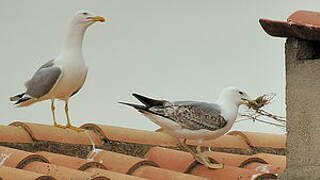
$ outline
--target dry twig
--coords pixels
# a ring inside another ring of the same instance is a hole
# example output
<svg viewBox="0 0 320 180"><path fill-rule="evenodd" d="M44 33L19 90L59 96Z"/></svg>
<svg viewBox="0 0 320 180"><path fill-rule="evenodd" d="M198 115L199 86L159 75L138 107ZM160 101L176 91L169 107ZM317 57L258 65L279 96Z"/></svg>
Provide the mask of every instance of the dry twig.
<svg viewBox="0 0 320 180"><path fill-rule="evenodd" d="M247 101L247 104L246 104L249 108L250 111L246 114L241 114L242 117L245 117L245 119L252 119L254 123L256 121L262 122L267 124L272 125L279 127L285 128L286 121L285 117L280 116L272 114L262 109L262 108L271 103L271 102L275 96L275 94L267 94L260 96L253 100L243 99ZM264 120L261 119L262 116L270 118L275 121L277 121L277 123L272 122Z"/></svg>

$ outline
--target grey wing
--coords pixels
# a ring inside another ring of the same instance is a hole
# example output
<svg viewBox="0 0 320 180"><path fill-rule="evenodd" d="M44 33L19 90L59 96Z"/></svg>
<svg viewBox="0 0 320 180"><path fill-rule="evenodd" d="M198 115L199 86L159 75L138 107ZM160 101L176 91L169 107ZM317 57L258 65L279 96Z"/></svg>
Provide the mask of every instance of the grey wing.
<svg viewBox="0 0 320 180"><path fill-rule="evenodd" d="M29 81L26 82L25 85L27 89L26 94L34 98L39 98L47 94L55 85L58 79L61 77L62 73L61 69L59 67L55 67L54 64L54 60L51 60L45 64L40 67Z"/></svg>
<svg viewBox="0 0 320 180"><path fill-rule="evenodd" d="M170 119L174 120L184 128L193 130L206 129L212 131L222 128L227 124L227 122L221 114L221 110L219 106L216 104L207 103L203 102L187 101L177 101L179 102L174 102L174 112L169 114Z"/></svg>

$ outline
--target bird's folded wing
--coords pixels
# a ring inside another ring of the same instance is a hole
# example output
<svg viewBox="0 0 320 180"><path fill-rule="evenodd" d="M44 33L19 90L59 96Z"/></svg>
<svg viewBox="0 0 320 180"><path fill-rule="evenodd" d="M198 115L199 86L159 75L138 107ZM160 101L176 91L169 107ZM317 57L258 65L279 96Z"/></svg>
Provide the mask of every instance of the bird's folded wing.
<svg viewBox="0 0 320 180"><path fill-rule="evenodd" d="M172 106L160 107L158 106L150 108L149 110L154 112L159 115L169 118L177 123L183 128L194 130L206 129L212 131L222 128L228 123L221 115L221 110L219 106L215 104L206 103L202 102L188 101L177 101L179 102L174 102Z"/></svg>
<svg viewBox="0 0 320 180"><path fill-rule="evenodd" d="M29 81L26 82L25 85L27 89L26 94L34 98L39 98L45 95L55 86L62 74L61 68L54 66L54 61L52 60L45 64L40 67Z"/></svg>

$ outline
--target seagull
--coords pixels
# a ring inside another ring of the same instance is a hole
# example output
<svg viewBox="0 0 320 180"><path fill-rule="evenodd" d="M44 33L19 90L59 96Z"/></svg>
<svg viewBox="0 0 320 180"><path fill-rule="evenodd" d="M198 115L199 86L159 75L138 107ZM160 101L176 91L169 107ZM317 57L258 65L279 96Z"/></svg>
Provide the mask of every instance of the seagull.
<svg viewBox="0 0 320 180"><path fill-rule="evenodd" d="M138 110L142 114L153 122L161 127L161 131L177 138L180 145L191 153L197 161L210 168L222 168L223 164L215 164L211 163L209 158L201 153L200 145L196 147L196 153L186 145L186 140L196 140L199 144L206 140L215 139L223 135L230 130L236 119L237 118L239 106L243 104L247 104L249 97L245 92L234 87L227 87L222 90L216 102L212 103L193 101L173 101L152 99L138 94L131 94L136 98L144 105L141 105L123 102L119 102L119 103L131 106ZM183 142L179 140L183 138Z"/></svg>
<svg viewBox="0 0 320 180"><path fill-rule="evenodd" d="M15 101L15 105L18 107L23 107L28 106L34 103L51 99L51 107L52 115L55 127L72 129L78 131L83 131L81 129L71 125L68 109L68 104L70 97L76 94L80 90L84 83L86 78L88 69L85 63L82 53L82 43L86 29L96 22L105 22L104 18L100 16L96 16L92 13L86 10L81 10L74 15L69 25L65 40L59 55L54 59L49 61L41 66L34 74L31 79L25 82L26 91L10 98L11 101ZM67 122L67 126L60 125L56 122L55 111L55 107L54 102L57 99L65 101L65 111Z"/></svg>

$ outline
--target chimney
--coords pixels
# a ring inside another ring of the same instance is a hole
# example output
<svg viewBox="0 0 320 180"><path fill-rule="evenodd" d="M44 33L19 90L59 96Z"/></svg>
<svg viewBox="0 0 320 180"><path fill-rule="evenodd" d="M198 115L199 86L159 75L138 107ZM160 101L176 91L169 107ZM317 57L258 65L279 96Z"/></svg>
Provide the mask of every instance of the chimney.
<svg viewBox="0 0 320 180"><path fill-rule="evenodd" d="M286 80L286 97L287 131L287 167L285 172L281 175L279 179L284 180L290 179L311 180L320 178L320 13L308 11L297 11L288 17L287 22L269 20L267 19L260 19L259 21L265 32L272 36L281 37L286 37L285 50Z"/></svg>

